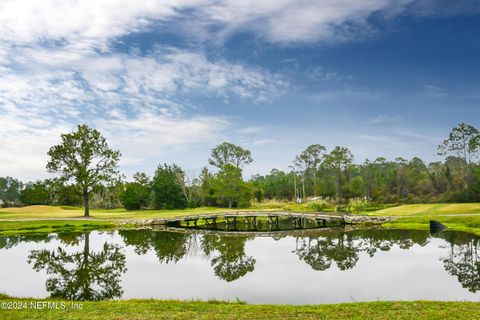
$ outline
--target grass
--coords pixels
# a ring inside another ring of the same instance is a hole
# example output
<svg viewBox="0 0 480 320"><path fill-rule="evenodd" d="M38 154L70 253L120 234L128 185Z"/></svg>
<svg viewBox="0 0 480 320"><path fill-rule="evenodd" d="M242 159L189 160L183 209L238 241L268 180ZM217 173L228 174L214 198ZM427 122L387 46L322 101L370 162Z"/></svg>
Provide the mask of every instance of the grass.
<svg viewBox="0 0 480 320"><path fill-rule="evenodd" d="M430 220L435 220L440 222L446 226L450 229L456 231L461 231L471 233L480 236L480 216L448 216L428 215L423 216L419 216L400 218L390 222L383 224L382 227L390 228L403 229L429 230L429 224Z"/></svg>
<svg viewBox="0 0 480 320"><path fill-rule="evenodd" d="M437 215L447 215L470 214L480 214L480 203L439 203L435 204L415 204L392 207L381 210L376 211L371 214L383 216L414 216Z"/></svg>
<svg viewBox="0 0 480 320"><path fill-rule="evenodd" d="M215 300L203 302L199 301L144 300L120 300L116 301L88 302L76 302L82 305L82 310L75 310L70 308L71 302L65 301L67 308L63 310L44 309L38 310L29 308L20 310L0 310L0 317L5 320L16 319L144 319L276 319L471 319L480 317L480 304L472 302L443 302L423 301L401 302L378 302L296 306L288 305L249 305L244 303L224 302ZM21 299L0 295L0 302L26 302L28 307L31 301L53 301L62 302L58 300Z"/></svg>
<svg viewBox="0 0 480 320"><path fill-rule="evenodd" d="M16 221L0 221L0 235L8 236L9 235L23 235L27 234L29 235L54 233L77 232L106 229L113 229L116 225L112 221L78 220L52 220L30 221L23 221L20 220Z"/></svg>
<svg viewBox="0 0 480 320"><path fill-rule="evenodd" d="M448 204L441 203L437 204L424 204L404 205L376 211L369 214L381 216L397 216L401 218L381 225L387 228L406 229L429 230L429 224L430 220L436 220L447 226L451 230L467 232L478 235L480 235L480 203L458 203Z"/></svg>
<svg viewBox="0 0 480 320"><path fill-rule="evenodd" d="M78 302L83 306L82 310L54 310L50 309L36 310L30 308L23 310L0 310L0 319L160 319L333 319L465 319L480 318L480 303L464 302L406 301L398 302L377 302L295 306L291 305L253 305L216 301L126 300L95 302ZM127 211L122 209L104 210L92 210L92 219L70 219L82 217L83 209L71 207L29 206L31 207L0 209L0 235L38 234L115 228L117 219L146 219L226 211L221 208L199 208L183 210L161 210ZM382 225L387 228L416 229L428 230L430 219L438 220L453 230L465 231L480 235L480 216L463 216L458 214L480 213L480 203L460 204L408 205L383 209L369 213L375 215L404 216L396 220ZM38 301L55 301L51 300L13 298L0 294L0 303L7 301L25 302ZM294 205L295 211L305 211L308 206ZM284 208L263 208L258 209L267 210L293 210ZM51 219L49 220L27 220L29 219ZM65 302L68 307L71 302Z"/></svg>
<svg viewBox="0 0 480 320"><path fill-rule="evenodd" d="M90 211L91 218L96 219L143 219L164 218L195 214L209 213L231 211L241 211L247 209L231 209L212 207L201 207L197 208L180 210L134 210L128 211L124 209L94 209ZM41 219L64 218L79 218L83 217L83 208L38 205L19 208L8 208L0 209L0 220L17 219Z"/></svg>
<svg viewBox="0 0 480 320"><path fill-rule="evenodd" d="M98 229L114 228L118 220L165 218L187 215L231 211L240 211L245 209L230 209L211 207L204 207L181 210L138 210L128 211L124 209L95 209L91 211L91 219L74 219L83 217L83 209L74 207L46 206L30 206L21 208L10 208L0 209L0 235L6 235L59 232L80 231ZM382 225L387 228L396 228L429 230L429 220L438 220L453 230L463 231L480 235L480 207L480 203L456 203L450 204L441 203L437 204L420 204L396 206L387 205L372 207L367 210L380 209L376 211L366 212L371 215L384 216L397 216L401 218ZM315 211L312 203L297 204L280 202L268 202L256 205L248 210L266 210ZM31 219L43 219L36 221ZM479 214L477 216L468 214Z"/></svg>
<svg viewBox="0 0 480 320"><path fill-rule="evenodd" d="M0 209L0 235L39 234L94 230L101 229L112 229L116 227L118 221L125 220L139 220L159 218L167 218L188 215L209 213L231 211L240 211L245 209L230 209L211 207L204 207L181 210L136 210L128 211L124 209L95 209L90 212L91 216L90 219L83 219L83 209L76 207L47 206L43 205L36 205L19 208L10 208ZM123 224L121 228L127 228L128 225Z"/></svg>

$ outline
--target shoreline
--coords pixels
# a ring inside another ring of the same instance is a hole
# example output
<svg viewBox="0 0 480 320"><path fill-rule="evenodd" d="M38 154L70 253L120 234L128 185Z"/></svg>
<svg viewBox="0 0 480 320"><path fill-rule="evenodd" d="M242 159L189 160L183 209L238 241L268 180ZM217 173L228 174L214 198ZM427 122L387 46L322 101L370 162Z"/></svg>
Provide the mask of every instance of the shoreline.
<svg viewBox="0 0 480 320"><path fill-rule="evenodd" d="M65 318L84 319L102 319L106 318L125 319L267 319L393 319L463 319L480 317L480 302L453 301L384 301L305 305L265 304L247 304L241 301L233 302L214 300L203 301L189 300L172 300L138 299L98 301L71 301L56 299L18 298L0 294L0 305L7 307L0 309L3 320L16 319L20 318L39 319L61 319Z"/></svg>

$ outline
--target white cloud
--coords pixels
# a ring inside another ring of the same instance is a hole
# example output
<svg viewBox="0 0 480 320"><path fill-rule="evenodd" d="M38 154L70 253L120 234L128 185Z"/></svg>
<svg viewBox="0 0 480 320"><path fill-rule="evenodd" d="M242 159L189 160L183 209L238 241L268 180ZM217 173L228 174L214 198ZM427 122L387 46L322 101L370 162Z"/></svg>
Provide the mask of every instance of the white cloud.
<svg viewBox="0 0 480 320"><path fill-rule="evenodd" d="M371 23L372 17L380 16L386 19L418 10L420 15L438 14L437 6L426 0L254 0L165 0L161 1L149 0L0 0L0 146L0 175L8 174L31 178L44 174L46 150L58 140L60 133L70 131L76 123L88 123L105 131L122 150L129 153L124 163L136 163L143 157L155 158L169 150L215 141L230 124L221 117L191 117L184 111L190 96L221 97L226 103L234 96L257 104L272 99L288 85L284 78L265 69L229 62L224 59L208 57L200 51L179 50L171 47L159 47L146 54L118 52L114 49L124 36L140 32L178 32L182 36L221 41L238 32L251 32L264 41L286 44L304 42L338 42L365 37L377 32ZM340 98L345 100L376 99L375 93L352 89L321 93L316 98L316 102L327 102ZM325 81L336 79L343 76L320 69L316 76ZM270 141L258 138L254 144L263 144ZM244 134L255 134L254 130L245 129ZM451 12L465 12L457 8Z"/></svg>
<svg viewBox="0 0 480 320"><path fill-rule="evenodd" d="M424 84L423 90L425 95L432 98L443 98L447 95L444 89L441 88L435 85L427 84L425 86Z"/></svg>
<svg viewBox="0 0 480 320"><path fill-rule="evenodd" d="M23 0L1 0L0 5L0 32L3 40L19 43L24 43L36 41L53 39L72 43L77 42L107 40L114 37L145 29L155 21L163 21L177 15L177 11L188 7L201 5L207 1L185 0L167 0L163 1L147 0L132 1L128 0L41 0L37 1Z"/></svg>
<svg viewBox="0 0 480 320"><path fill-rule="evenodd" d="M403 118L399 116L395 116L389 115L380 114L376 116L367 121L368 124L383 124L387 123L396 122L402 119Z"/></svg>
<svg viewBox="0 0 480 320"><path fill-rule="evenodd" d="M145 56L134 56L126 54L100 54L94 51L73 50L61 48L49 49L38 47L24 47L7 54L10 59L0 62L0 142L2 148L0 155L0 176L11 175L27 180L45 176L46 154L50 146L58 142L60 133L69 132L79 123L86 123L99 129L109 137L109 141L124 153L122 168L130 169L143 163L157 163L165 156L176 150L194 145L211 145L220 140L220 134L229 126L229 122L220 117L190 116L182 103L182 98L190 95L215 96L225 99L234 96L254 102L265 101L275 96L285 83L281 77L259 68L251 68L238 64L233 64L221 59L211 61L200 53L183 51L170 48L155 51Z"/></svg>
<svg viewBox="0 0 480 320"><path fill-rule="evenodd" d="M0 37L3 41L19 44L25 44L39 41L74 44L86 48L107 48L110 40L128 34L153 29L164 31L176 30L192 36L207 37L215 29L216 38L224 38L236 32L252 32L269 41L281 43L323 41L334 42L355 39L377 32L369 20L375 15L387 19L403 14L428 15L459 14L479 10L478 4L473 0L457 3L450 1L414 0L245 0L165 0L161 1L149 0L61 0L0 0Z"/></svg>
<svg viewBox="0 0 480 320"><path fill-rule="evenodd" d="M217 117L192 117L180 116L159 112L146 111L138 113L134 118L114 117L110 119L91 119L84 122L98 129L104 134L112 147L120 149L123 155L121 163L122 171L130 174L136 171L140 166L144 168L167 160L172 154L194 145L213 145L220 140L223 132L230 124L227 120ZM0 121L0 139L2 147L0 154L0 176L10 175L25 180L48 177L45 167L48 159L47 154L50 147L60 141L60 134L72 131L76 124L53 116L38 118L35 113L13 108L8 111L4 107Z"/></svg>

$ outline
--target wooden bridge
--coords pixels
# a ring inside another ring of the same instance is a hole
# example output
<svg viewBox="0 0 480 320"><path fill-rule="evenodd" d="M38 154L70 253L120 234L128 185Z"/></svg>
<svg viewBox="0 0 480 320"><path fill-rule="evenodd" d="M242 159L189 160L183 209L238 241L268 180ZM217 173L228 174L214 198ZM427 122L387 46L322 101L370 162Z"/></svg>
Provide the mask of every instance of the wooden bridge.
<svg viewBox="0 0 480 320"><path fill-rule="evenodd" d="M279 218L291 220L293 229L306 229L308 221L315 223L316 227L325 227L332 222L336 225L345 225L345 220L343 215L326 213L304 213L282 212L249 211L251 212L232 212L192 215L165 219L164 223L158 223L173 227L196 227L200 226L199 221L204 222L200 225L204 227L214 227L219 221L224 222L227 228L234 226L241 221L247 226L251 226L255 229L258 223L259 218L267 220L271 230L279 227Z"/></svg>

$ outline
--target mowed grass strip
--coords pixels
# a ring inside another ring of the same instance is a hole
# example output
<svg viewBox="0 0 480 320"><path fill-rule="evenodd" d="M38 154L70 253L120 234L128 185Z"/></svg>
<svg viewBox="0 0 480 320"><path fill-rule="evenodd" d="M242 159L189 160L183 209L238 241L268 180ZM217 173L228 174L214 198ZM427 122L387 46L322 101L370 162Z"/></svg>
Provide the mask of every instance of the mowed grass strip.
<svg viewBox="0 0 480 320"><path fill-rule="evenodd" d="M301 319L474 319L480 317L480 304L472 302L442 302L424 301L402 302L377 302L295 306L289 305L250 305L242 303L233 303L217 301L209 301L205 302L193 301L133 300L121 300L117 301L87 302L78 302L83 306L82 310L74 310L68 307L72 303L66 300L67 310L57 310L47 309L37 310L29 308L22 310L0 310L0 317L5 320L16 319L146 319ZM0 301L17 301L27 302L40 300L11 298L3 296Z"/></svg>
<svg viewBox="0 0 480 320"><path fill-rule="evenodd" d="M470 214L480 214L480 203L442 203L438 204L419 204L403 205L380 210L371 213L369 213L373 215L384 216L406 216L439 215L447 215Z"/></svg>
<svg viewBox="0 0 480 320"><path fill-rule="evenodd" d="M440 222L449 228L447 230L459 231L471 233L480 236L480 216L444 216L432 215L430 216L414 216L399 218L393 221L381 225L386 228L404 229L425 230L429 230L430 226L430 220L435 220Z"/></svg>
<svg viewBox="0 0 480 320"><path fill-rule="evenodd" d="M188 215L221 212L227 212L244 211L250 209L231 209L212 207L199 207L180 210L134 210L128 211L122 208L116 209L92 209L90 213L91 219L143 219L164 218ZM25 219L45 219L68 218L83 218L83 208L38 205L19 208L8 208L0 209L0 220Z"/></svg>
<svg viewBox="0 0 480 320"><path fill-rule="evenodd" d="M115 223L111 221L97 220L52 220L30 221L0 221L0 236L21 235L30 235L54 233L77 232L112 229L116 227Z"/></svg>

